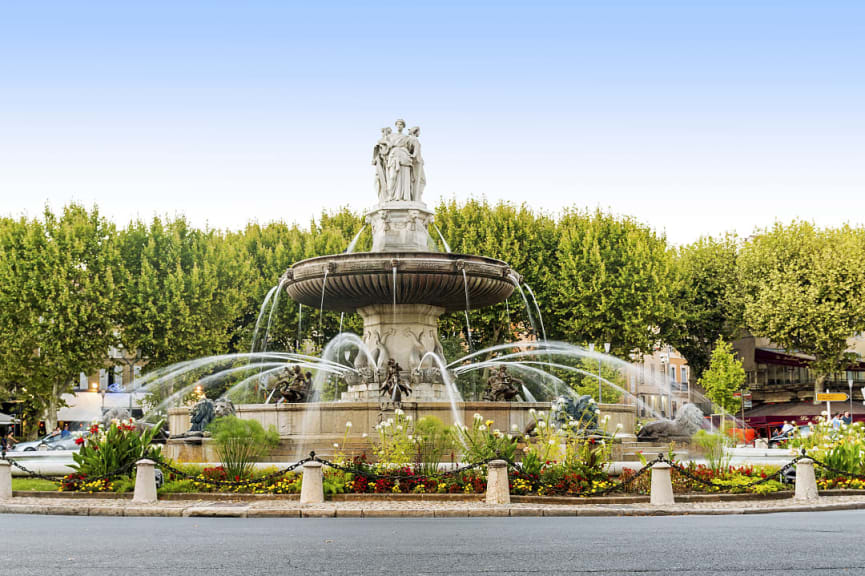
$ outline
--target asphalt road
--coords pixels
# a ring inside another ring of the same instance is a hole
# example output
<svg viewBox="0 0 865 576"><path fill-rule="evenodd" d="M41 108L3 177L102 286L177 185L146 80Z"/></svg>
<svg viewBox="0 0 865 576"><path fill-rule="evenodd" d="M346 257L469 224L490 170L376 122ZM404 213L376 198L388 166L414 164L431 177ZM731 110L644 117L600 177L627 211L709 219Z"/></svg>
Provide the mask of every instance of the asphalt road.
<svg viewBox="0 0 865 576"><path fill-rule="evenodd" d="M0 515L0 575L84 575L88 576L169 575L349 574L353 575L562 574L616 575L621 574L779 574L786 575L865 574L865 511L848 511L762 515L658 517L390 519L253 519L133 518Z"/></svg>

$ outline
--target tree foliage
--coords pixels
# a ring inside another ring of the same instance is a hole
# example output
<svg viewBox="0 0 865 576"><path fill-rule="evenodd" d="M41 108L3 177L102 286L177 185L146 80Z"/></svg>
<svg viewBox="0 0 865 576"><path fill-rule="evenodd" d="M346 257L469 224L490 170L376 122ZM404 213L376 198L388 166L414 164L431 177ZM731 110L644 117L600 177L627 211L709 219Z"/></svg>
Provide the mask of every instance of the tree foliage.
<svg viewBox="0 0 865 576"><path fill-rule="evenodd" d="M740 392L745 382L745 373L741 362L736 356L731 344L720 338L717 341L711 356L709 367L703 374L698 383L705 391L708 398L728 412L735 412L740 406L740 399L733 396L735 392Z"/></svg>
<svg viewBox="0 0 865 576"><path fill-rule="evenodd" d="M739 257L739 280L746 327L754 334L769 338L773 343L787 350L796 350L816 357L809 367L817 376L816 387L829 374L847 369L851 360L847 351L849 338L865 329L865 230L846 227L820 230L809 223L796 221L787 226L779 224L757 235L744 246Z"/></svg>
<svg viewBox="0 0 865 576"><path fill-rule="evenodd" d="M705 237L692 244L672 250L672 263L674 279L671 299L675 309L673 326L670 331L668 341L686 358L694 378L699 378L708 366L715 343L719 337L729 340L733 338L742 322L740 300L738 296L738 272L737 268L738 242L736 236L728 235L718 239Z"/></svg>
<svg viewBox="0 0 865 576"><path fill-rule="evenodd" d="M648 352L667 334L673 315L673 305L670 296L670 262L665 239L646 226L630 218L595 212L568 211L559 222L559 238L553 265L548 268L547 284L553 312L554 333L563 340L580 343L610 343L614 355L626 356L634 351Z"/></svg>
<svg viewBox="0 0 865 576"><path fill-rule="evenodd" d="M57 215L46 209L41 220L4 220L0 226L0 380L7 389L14 389L25 401L27 414L38 421L44 412L49 429L55 425L61 394L70 390L80 372L90 372L101 367L110 345L114 343L114 273L117 256L114 226L103 218L95 208L90 211L74 203Z"/></svg>

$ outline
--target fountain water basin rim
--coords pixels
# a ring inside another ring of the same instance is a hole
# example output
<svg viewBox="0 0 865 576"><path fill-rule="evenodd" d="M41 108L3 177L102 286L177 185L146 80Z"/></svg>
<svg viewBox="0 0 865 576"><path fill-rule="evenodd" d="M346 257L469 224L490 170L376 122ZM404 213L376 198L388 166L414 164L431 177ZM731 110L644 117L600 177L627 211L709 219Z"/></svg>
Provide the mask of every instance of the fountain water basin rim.
<svg viewBox="0 0 865 576"><path fill-rule="evenodd" d="M491 306L508 298L515 288L511 279L514 273L505 262L483 256L429 252L365 252L317 257L301 261L289 268L284 277L286 291L293 300L312 307L343 312L353 312L362 307L381 303L412 304L424 304L443 308L447 311L463 311L466 306L466 289L473 309ZM396 283L393 279L396 268Z"/></svg>

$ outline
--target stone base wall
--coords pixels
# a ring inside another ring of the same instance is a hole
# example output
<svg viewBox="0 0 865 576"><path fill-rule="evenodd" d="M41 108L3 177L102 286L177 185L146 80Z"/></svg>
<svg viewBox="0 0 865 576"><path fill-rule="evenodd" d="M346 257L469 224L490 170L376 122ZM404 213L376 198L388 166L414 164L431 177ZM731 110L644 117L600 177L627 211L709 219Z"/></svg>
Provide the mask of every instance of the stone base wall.
<svg viewBox="0 0 865 576"><path fill-rule="evenodd" d="M310 404L261 404L237 406L237 416L244 419L255 419L265 427L274 426L281 437L281 444L271 455L272 461L289 461L311 450L327 458L339 450L348 455L370 454L371 443L377 436L374 427L383 420L393 416L393 405L370 402L333 402ZM486 420L493 420L492 427L508 433L514 425L522 432L532 420L529 409L549 411L550 403L465 402L457 404L457 413L464 424L470 425L476 412ZM165 448L166 455L177 460L187 462L217 462L218 458L210 441L206 439L199 445L187 444L180 440L169 440ZM453 425L454 419L450 402L404 402L401 409L416 421L427 416L435 416L446 425ZM633 439L635 419L635 407L618 404L601 404L601 416L609 416L608 431L615 432L617 423L623 425L618 435ZM189 408L182 407L169 410L169 429L173 435L188 431L190 424ZM347 422L353 423L344 447L343 445ZM334 443L339 444L339 448L334 448Z"/></svg>

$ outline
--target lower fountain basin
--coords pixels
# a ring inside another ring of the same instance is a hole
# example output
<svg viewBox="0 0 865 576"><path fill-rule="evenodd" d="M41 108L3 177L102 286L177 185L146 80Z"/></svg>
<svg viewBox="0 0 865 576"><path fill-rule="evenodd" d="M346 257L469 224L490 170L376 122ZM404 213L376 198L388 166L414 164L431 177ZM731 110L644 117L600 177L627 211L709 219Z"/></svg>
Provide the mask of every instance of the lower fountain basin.
<svg viewBox="0 0 865 576"><path fill-rule="evenodd" d="M467 309L466 295L468 291L468 307L472 309L491 306L507 299L514 291L514 279L519 278L505 262L480 256L424 252L372 252L334 255L308 259L297 263L285 273L285 290L292 299L307 306L342 312L353 312L360 308L377 304L422 304L442 308L448 311L458 311Z"/></svg>
<svg viewBox="0 0 865 576"><path fill-rule="evenodd" d="M374 459L372 445L379 440L375 426L381 421L393 416L393 405L376 402L324 402L304 404L252 404L236 406L238 418L257 420L266 428L273 426L282 438L279 447L270 454L270 460L276 462L288 462L314 451L321 456L329 458L340 452L350 457L365 454L370 460ZM535 418L529 410L550 411L550 402L499 402L477 401L459 402L452 406L450 402L402 402L402 410L416 422L425 416L434 416L447 425L453 424L455 412L464 424L471 425L475 413L492 422L491 429L497 428L507 434L514 428L521 431ZM169 439L164 448L164 455L182 462L219 462L213 442L206 441L193 445L181 439ZM600 404L601 416L610 416L607 430L614 431L618 423L623 425L619 433L632 437L636 420L636 406L617 404ZM168 425L172 436L187 431L190 426L190 410L186 406L168 409ZM347 434L346 422L353 422Z"/></svg>

